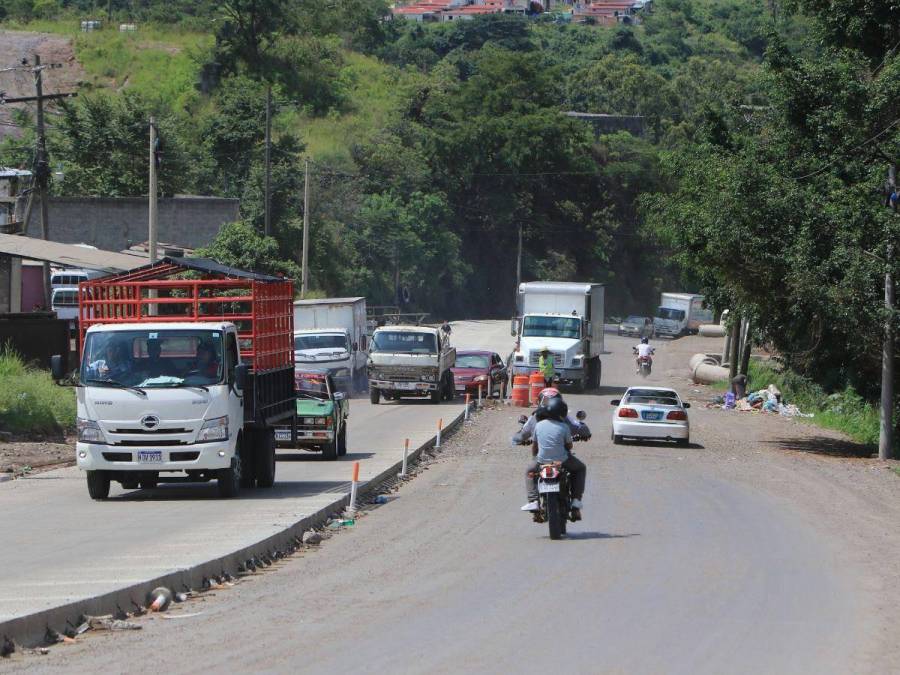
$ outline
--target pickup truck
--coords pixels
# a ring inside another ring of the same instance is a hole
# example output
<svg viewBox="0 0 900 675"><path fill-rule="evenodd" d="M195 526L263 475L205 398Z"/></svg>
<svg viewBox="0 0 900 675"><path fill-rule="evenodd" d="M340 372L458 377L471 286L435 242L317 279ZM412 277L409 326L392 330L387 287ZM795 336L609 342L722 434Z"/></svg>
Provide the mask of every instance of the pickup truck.
<svg viewBox="0 0 900 675"><path fill-rule="evenodd" d="M452 371L456 358L456 350L450 344L449 337L437 328L421 326L385 326L375 330L370 345L367 370L371 403L378 404L382 396L391 401L407 396L429 397L433 403L454 399L455 389Z"/></svg>
<svg viewBox="0 0 900 675"><path fill-rule="evenodd" d="M292 439L292 426L286 425L276 427L275 435L277 447L286 448L300 448L306 450L321 452L324 460L333 461L347 453L347 421L349 414L349 402L344 392L336 390L333 379L327 372L320 370L297 370L296 375L296 435Z"/></svg>

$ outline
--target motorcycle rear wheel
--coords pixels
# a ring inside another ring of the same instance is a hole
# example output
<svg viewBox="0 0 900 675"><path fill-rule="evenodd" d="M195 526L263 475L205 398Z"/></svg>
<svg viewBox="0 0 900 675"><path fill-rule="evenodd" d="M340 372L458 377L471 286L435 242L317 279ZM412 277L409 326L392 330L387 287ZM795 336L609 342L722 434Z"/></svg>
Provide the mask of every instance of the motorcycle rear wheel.
<svg viewBox="0 0 900 675"><path fill-rule="evenodd" d="M560 501L556 494L550 494L546 500L546 506L548 527L551 540L556 540L560 539L565 530L562 511L560 505Z"/></svg>

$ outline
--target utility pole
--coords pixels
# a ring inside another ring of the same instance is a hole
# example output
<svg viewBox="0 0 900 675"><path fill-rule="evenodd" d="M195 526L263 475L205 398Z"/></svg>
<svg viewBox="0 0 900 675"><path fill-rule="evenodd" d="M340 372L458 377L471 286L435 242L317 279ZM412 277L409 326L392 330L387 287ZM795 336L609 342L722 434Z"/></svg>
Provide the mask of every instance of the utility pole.
<svg viewBox="0 0 900 675"><path fill-rule="evenodd" d="M271 236L271 114L272 104L271 87L267 87L266 100L265 137L265 195L264 218L264 232L265 236Z"/></svg>
<svg viewBox="0 0 900 675"><path fill-rule="evenodd" d="M894 377L894 290L892 277L893 247L891 232L892 228L889 227L885 273L884 291L885 303L885 315L882 364L881 399L879 448L879 459L885 460L892 457L893 437L893 413L894 397L893 393ZM896 201L893 197L896 192L896 165L890 164L888 175L888 186L891 192L890 202L896 210Z"/></svg>
<svg viewBox="0 0 900 675"><path fill-rule="evenodd" d="M739 369L739 373L746 376L748 375L749 368L749 364L752 348L751 329L752 325L749 317L746 317L743 322L744 324L744 334L742 344L742 350Z"/></svg>
<svg viewBox="0 0 900 675"><path fill-rule="evenodd" d="M301 289L301 299L304 299L308 290L308 286L309 276L308 271L309 227L310 201L309 184L309 161L307 157L305 162L304 197L303 227L302 244L302 266Z"/></svg>
<svg viewBox="0 0 900 675"><path fill-rule="evenodd" d="M156 153L157 147L157 130L154 116L150 116L149 164L149 208L148 239L149 257L150 263L155 263L157 259L158 221L158 187Z"/></svg>
<svg viewBox="0 0 900 675"><path fill-rule="evenodd" d="M43 92L42 69L40 57L37 53L34 57L35 64L34 69L37 109L37 154L36 169L37 187L40 194L40 228L41 238L47 242L49 236L48 193L48 181L50 172L46 144L46 137L43 106L44 97ZM46 308L50 309L51 303L50 265L46 260L43 264L43 278L44 304Z"/></svg>
<svg viewBox="0 0 900 675"><path fill-rule="evenodd" d="M521 283L522 257L523 245L523 226L520 222L518 230L518 247L516 269L516 285L514 293L514 312L517 312L518 298L519 290Z"/></svg>
<svg viewBox="0 0 900 675"><path fill-rule="evenodd" d="M729 379L732 380L738 374L741 339L741 334L742 320L740 316L736 311L731 314L731 337L729 361Z"/></svg>

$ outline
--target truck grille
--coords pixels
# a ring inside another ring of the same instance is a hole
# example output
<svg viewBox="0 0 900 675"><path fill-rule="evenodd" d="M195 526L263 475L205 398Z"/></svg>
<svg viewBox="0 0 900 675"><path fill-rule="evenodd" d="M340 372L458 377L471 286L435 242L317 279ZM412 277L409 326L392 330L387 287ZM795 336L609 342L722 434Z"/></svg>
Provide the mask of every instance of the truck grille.
<svg viewBox="0 0 900 675"><path fill-rule="evenodd" d="M107 461L114 462L133 462L133 457L132 453L128 452L103 452L102 454L103 458Z"/></svg>
<svg viewBox="0 0 900 675"><path fill-rule="evenodd" d="M139 440L122 440L111 443L112 445L126 447L141 447L149 445L156 446L173 446L184 445L188 443L175 439L155 439L151 441Z"/></svg>
<svg viewBox="0 0 900 675"><path fill-rule="evenodd" d="M120 434L176 434L191 433L191 429L181 428L157 428L148 430L143 428L121 428L113 430L113 433Z"/></svg>
<svg viewBox="0 0 900 675"><path fill-rule="evenodd" d="M565 364L564 358L564 354L557 352L551 352L551 354L553 361L555 367L561 367ZM529 356L529 365L537 367L539 363L540 352L532 351Z"/></svg>

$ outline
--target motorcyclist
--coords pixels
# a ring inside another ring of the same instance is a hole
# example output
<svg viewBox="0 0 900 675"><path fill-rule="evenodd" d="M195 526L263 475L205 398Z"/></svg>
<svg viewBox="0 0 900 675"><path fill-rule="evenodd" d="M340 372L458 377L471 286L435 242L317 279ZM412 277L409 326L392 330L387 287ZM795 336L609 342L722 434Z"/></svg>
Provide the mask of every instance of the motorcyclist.
<svg viewBox="0 0 900 675"><path fill-rule="evenodd" d="M534 413L530 415L519 431L513 437L512 441L514 445L530 444L536 424L543 419L546 412L546 404L554 397L562 398L560 391L552 386L541 391L538 399L539 403ZM587 440L591 437L591 432L586 424L571 415L567 415L565 421L569 425L571 434Z"/></svg>
<svg viewBox="0 0 900 675"><path fill-rule="evenodd" d="M640 362L643 357L651 358L651 364L652 362L652 356L655 351L649 344L649 338L645 337L642 337L639 345L635 346L633 349L635 356L636 374L640 372Z"/></svg>
<svg viewBox="0 0 900 675"><path fill-rule="evenodd" d="M536 424L532 446L533 461L529 463L526 473L526 490L529 502L520 510L532 512L539 510L537 486L537 477L541 463L560 462L570 475L571 506L573 510L581 510L586 476L586 465L571 454L573 445L571 433L565 421L568 414L568 407L560 396L549 398L546 406L547 418Z"/></svg>

